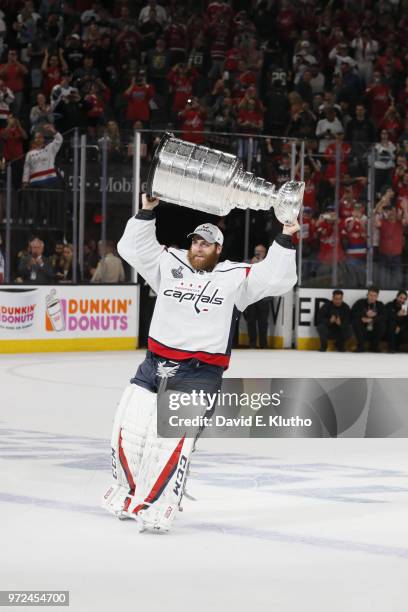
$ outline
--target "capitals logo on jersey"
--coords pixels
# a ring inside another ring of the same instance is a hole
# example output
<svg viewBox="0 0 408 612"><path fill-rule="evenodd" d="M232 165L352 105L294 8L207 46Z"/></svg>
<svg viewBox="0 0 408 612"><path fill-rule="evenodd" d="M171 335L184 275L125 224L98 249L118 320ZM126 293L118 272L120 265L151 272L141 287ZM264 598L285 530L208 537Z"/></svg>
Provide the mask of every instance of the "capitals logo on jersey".
<svg viewBox="0 0 408 612"><path fill-rule="evenodd" d="M209 311L208 307L202 307L207 305L220 306L224 301L224 297L218 295L219 290L217 287L212 291L205 292L212 281L208 281L204 286L201 285L195 286L191 283L184 287L182 282L178 287L165 289L163 293L165 296L176 300L180 303L183 302L191 302L194 308L197 313L205 312Z"/></svg>

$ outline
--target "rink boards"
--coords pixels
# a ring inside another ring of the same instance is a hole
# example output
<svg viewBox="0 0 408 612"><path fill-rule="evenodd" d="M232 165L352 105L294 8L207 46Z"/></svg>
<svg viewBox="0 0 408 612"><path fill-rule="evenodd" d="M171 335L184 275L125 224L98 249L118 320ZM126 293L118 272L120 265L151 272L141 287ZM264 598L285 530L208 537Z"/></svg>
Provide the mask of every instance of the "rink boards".
<svg viewBox="0 0 408 612"><path fill-rule="evenodd" d="M0 353L6 353L113 350L130 350L138 347L139 294L139 287L135 285L59 286L3 286L0 290Z"/></svg>
<svg viewBox="0 0 408 612"><path fill-rule="evenodd" d="M0 287L0 353L11 353L113 350L131 350L138 347L138 327L140 303L140 289L138 285L123 285L73 286L69 285L47 286L42 285L8 286ZM317 350L320 345L317 330L314 323L317 311L325 301L331 299L332 289L298 288L282 296L271 298L268 332L268 346L277 349L295 347L299 350ZM345 289L344 299L351 307L355 301L366 295L366 289ZM239 324L239 342L242 347L249 344L245 317L241 316ZM395 298L397 291L380 291L381 302L387 303Z"/></svg>

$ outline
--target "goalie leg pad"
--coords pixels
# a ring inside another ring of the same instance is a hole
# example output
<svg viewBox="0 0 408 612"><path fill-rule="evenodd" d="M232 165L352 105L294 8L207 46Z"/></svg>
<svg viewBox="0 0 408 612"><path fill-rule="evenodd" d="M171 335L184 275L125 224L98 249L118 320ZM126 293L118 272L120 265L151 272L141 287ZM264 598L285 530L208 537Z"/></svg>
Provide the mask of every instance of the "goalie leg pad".
<svg viewBox="0 0 408 612"><path fill-rule="evenodd" d="M112 474L114 482L105 494L102 503L104 508L117 516L122 517L122 511L126 509L134 495L138 484L140 466L152 420L156 420L157 395L140 386L131 384L125 390L121 398L115 416L111 442L112 451Z"/></svg>

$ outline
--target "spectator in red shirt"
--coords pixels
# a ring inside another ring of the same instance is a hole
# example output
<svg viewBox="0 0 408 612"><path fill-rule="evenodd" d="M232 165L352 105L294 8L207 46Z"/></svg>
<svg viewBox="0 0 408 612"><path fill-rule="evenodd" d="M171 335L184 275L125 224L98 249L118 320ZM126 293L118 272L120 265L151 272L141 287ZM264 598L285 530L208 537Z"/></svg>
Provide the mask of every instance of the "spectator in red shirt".
<svg viewBox="0 0 408 612"><path fill-rule="evenodd" d="M258 109L256 100L253 98L249 98L239 110L237 122L239 131L244 133L257 135L262 131L263 123L263 112ZM238 156L246 162L248 154L248 137L240 138L238 142ZM252 154L255 159L257 155L259 144L258 140L255 137L252 142L253 143Z"/></svg>
<svg viewBox="0 0 408 612"><path fill-rule="evenodd" d="M68 66L64 58L62 49L60 47L58 54L49 55L48 48L45 51L42 67L43 77L42 91L47 98L49 98L53 87L61 83L63 72L68 71Z"/></svg>
<svg viewBox="0 0 408 612"><path fill-rule="evenodd" d="M128 100L128 104L126 114L126 119L130 126L135 122L139 120L143 122L144 126L148 125L150 118L150 102L154 96L155 92L153 86L146 83L146 77L145 72L141 70L136 77L132 77L131 83L124 94Z"/></svg>
<svg viewBox="0 0 408 612"><path fill-rule="evenodd" d="M192 98L193 92L193 86L198 74L196 70L188 68L187 64L184 63L180 64L176 64L170 71L167 76L168 81L170 82L173 99L172 106L173 113L177 115L180 112L184 110L188 100Z"/></svg>
<svg viewBox="0 0 408 612"><path fill-rule="evenodd" d="M396 185L397 203L397 210L402 210L404 201L408 200L408 169L406 169L403 174L401 178Z"/></svg>
<svg viewBox="0 0 408 612"><path fill-rule="evenodd" d="M104 102L102 94L97 84L92 84L89 92L84 99L88 107L87 115L88 133L91 138L96 138L98 128L104 124Z"/></svg>
<svg viewBox="0 0 408 612"><path fill-rule="evenodd" d="M172 21L167 27L164 32L164 36L166 41L167 47L170 52L170 65L173 66L178 63L186 61L186 57L188 44L188 40L187 29L182 20L182 13L180 10L176 10L176 14Z"/></svg>
<svg viewBox="0 0 408 612"><path fill-rule="evenodd" d="M404 229L408 224L408 201L404 199L402 212L398 213L397 209L393 206L388 207L386 218L377 217L375 223L380 232L379 241L380 267L379 272L381 288L394 288L401 285L401 275L402 271L401 264L401 260L403 248Z"/></svg>
<svg viewBox="0 0 408 612"><path fill-rule="evenodd" d="M398 140L402 127L401 117L393 104L391 104L387 110L380 124L379 128L381 129L387 130L390 140L395 144Z"/></svg>
<svg viewBox="0 0 408 612"><path fill-rule="evenodd" d="M337 150L339 150L340 158L340 168L339 166L340 177L348 173L349 158L351 149L351 144L344 142L344 132L338 132L335 137L335 141L328 145L324 153L324 157L328 161L325 172L325 177L334 187L336 180L336 160Z"/></svg>
<svg viewBox="0 0 408 612"><path fill-rule="evenodd" d="M136 31L132 29L128 25L123 28L117 35L115 39L116 47L116 51L120 62L127 63L131 57L139 57L139 52L141 45L141 35Z"/></svg>
<svg viewBox="0 0 408 612"><path fill-rule="evenodd" d="M21 184L21 180L24 162L24 142L28 137L25 131L21 126L20 121L10 114L7 121L7 127L0 129L0 138L2 142L2 155L6 162L14 162L11 164L12 172L12 181L14 189L18 189Z"/></svg>
<svg viewBox="0 0 408 612"><path fill-rule="evenodd" d="M15 116L9 115L7 122L7 127L0 129L0 138L4 141L3 148L3 155L6 161L9 162L23 157L24 153L23 143L28 137L21 125L19 120L14 117Z"/></svg>
<svg viewBox="0 0 408 612"><path fill-rule="evenodd" d="M19 116L23 100L24 79L28 72L27 68L23 64L18 61L17 51L13 49L8 51L8 59L7 63L0 65L0 78L3 79L5 86L9 88L13 92L14 96L13 110L15 115Z"/></svg>
<svg viewBox="0 0 408 612"><path fill-rule="evenodd" d="M367 236L367 218L364 214L364 206L360 203L356 202L353 207L351 216L344 219L341 233L346 252L348 281L350 287L364 287L366 279Z"/></svg>
<svg viewBox="0 0 408 612"><path fill-rule="evenodd" d="M230 25L222 14L218 19L211 23L209 30L209 38L211 41L210 55L211 53L212 66L208 75L210 79L216 79L221 76L225 59L226 53L228 49L230 41Z"/></svg>
<svg viewBox="0 0 408 612"><path fill-rule="evenodd" d="M408 109L408 76L405 80L405 83L404 88L399 91L397 99L397 106L399 111L403 117L406 117Z"/></svg>
<svg viewBox="0 0 408 612"><path fill-rule="evenodd" d="M196 97L188 100L185 109L179 113L179 118L181 121L182 139L198 144L204 144L204 138L203 132L204 128L204 121L206 117L206 113L200 106Z"/></svg>
<svg viewBox="0 0 408 612"><path fill-rule="evenodd" d="M305 186L303 201L303 205L310 208L313 214L318 211L318 203L317 196L319 187L322 177L319 166L311 156L308 156L304 164L304 174L303 179ZM299 171L300 167L300 160L295 167L296 180L300 180L300 175Z"/></svg>
<svg viewBox="0 0 408 612"><path fill-rule="evenodd" d="M345 260L345 255L341 240L342 228L339 223L336 232L336 223L338 223L333 205L328 205L324 213L319 218L316 223L316 235L319 241L318 266L316 273L317 276L329 276L332 272L332 268L335 263L339 264L340 272L344 269L342 265Z"/></svg>
<svg viewBox="0 0 408 612"><path fill-rule="evenodd" d="M390 94L391 94L389 87L382 82L381 74L377 69L373 74L373 80L367 88L365 94L370 104L370 110L371 108L370 116L377 128L379 127L390 104L391 100Z"/></svg>
<svg viewBox="0 0 408 612"><path fill-rule="evenodd" d="M251 71L247 69L247 65L245 60L238 60L238 67L237 71L234 76L233 85L233 95L238 98L242 98L247 88L252 85L256 85L256 75Z"/></svg>
<svg viewBox="0 0 408 612"><path fill-rule="evenodd" d="M219 21L220 19L224 21L229 25L232 20L233 16L233 12L232 8L227 0L218 0L209 3L207 9L207 17L210 24L213 24Z"/></svg>
<svg viewBox="0 0 408 612"><path fill-rule="evenodd" d="M234 75L234 73L238 71L238 67L239 61L244 59L244 53L240 43L240 36L234 36L233 42L233 46L226 52L224 66L224 70L229 72L230 74Z"/></svg>
<svg viewBox="0 0 408 612"><path fill-rule="evenodd" d="M380 71L384 71L384 68L387 63L391 64L394 71L401 73L404 71L403 65L400 59L395 55L394 50L394 46L390 43L385 50L384 55L378 57L377 62L377 67Z"/></svg>

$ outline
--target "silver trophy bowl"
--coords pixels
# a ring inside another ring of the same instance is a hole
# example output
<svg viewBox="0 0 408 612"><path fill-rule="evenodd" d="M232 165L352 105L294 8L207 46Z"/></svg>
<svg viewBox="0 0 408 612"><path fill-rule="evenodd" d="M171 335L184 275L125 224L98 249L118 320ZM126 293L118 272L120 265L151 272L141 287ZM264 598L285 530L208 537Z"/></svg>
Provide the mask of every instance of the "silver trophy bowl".
<svg viewBox="0 0 408 612"><path fill-rule="evenodd" d="M233 155L175 138L172 134L166 133L162 138L155 152L149 171L147 183L147 195L175 204L203 211L214 215L225 216L234 208L260 210L269 210L272 206L278 220L284 224L292 224L297 220L303 200L304 182L292 181L286 182L279 190L271 183L244 170L241 160Z"/></svg>

